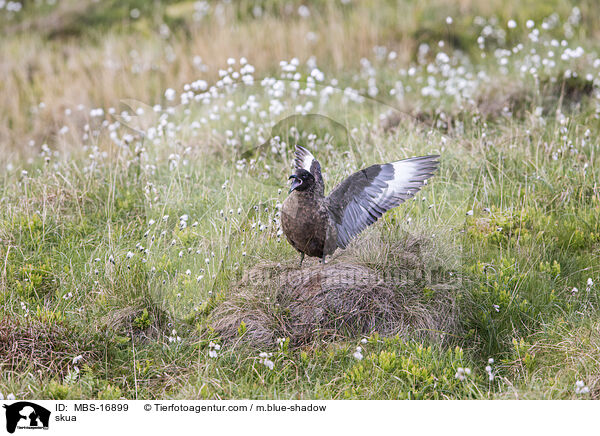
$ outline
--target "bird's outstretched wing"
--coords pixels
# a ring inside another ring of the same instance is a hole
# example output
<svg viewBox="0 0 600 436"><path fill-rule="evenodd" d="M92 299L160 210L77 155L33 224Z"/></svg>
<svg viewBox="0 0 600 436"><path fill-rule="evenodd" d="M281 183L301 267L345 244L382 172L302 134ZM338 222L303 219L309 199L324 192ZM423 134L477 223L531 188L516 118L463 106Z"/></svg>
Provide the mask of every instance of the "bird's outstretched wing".
<svg viewBox="0 0 600 436"><path fill-rule="evenodd" d="M299 145L295 145L295 156L294 165L296 169L303 169L311 173L315 179L315 181L322 195L323 193L324 185L321 173L321 167L319 161L306 149Z"/></svg>
<svg viewBox="0 0 600 436"><path fill-rule="evenodd" d="M411 158L390 163L370 166L351 175L336 187L327 198L327 204L336 226L338 247L345 248L351 240L355 236L382 216L386 211L399 205L416 194L421 188L426 180L432 176L438 166L438 154Z"/></svg>

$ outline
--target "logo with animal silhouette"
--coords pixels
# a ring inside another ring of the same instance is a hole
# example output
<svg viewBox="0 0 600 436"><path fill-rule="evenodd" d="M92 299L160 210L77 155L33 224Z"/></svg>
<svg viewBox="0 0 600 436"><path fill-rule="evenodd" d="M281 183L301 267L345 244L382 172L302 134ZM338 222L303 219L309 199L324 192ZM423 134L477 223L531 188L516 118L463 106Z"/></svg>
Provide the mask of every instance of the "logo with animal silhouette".
<svg viewBox="0 0 600 436"><path fill-rule="evenodd" d="M50 411L43 407L31 402L21 401L23 402L17 402L10 405L2 405L6 410L6 428L9 433L14 433L16 429L48 429L50 416Z"/></svg>

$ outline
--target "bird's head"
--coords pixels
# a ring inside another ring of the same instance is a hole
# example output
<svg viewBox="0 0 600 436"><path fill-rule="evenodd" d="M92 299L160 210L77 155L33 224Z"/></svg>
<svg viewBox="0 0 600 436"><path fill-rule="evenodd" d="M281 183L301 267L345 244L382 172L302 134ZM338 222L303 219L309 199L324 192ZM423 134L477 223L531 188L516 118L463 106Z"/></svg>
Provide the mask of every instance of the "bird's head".
<svg viewBox="0 0 600 436"><path fill-rule="evenodd" d="M315 181L314 176L309 172L303 169L298 169L295 173L290 176L289 179L293 179L290 187L289 194L295 190L301 191L305 191L314 185Z"/></svg>

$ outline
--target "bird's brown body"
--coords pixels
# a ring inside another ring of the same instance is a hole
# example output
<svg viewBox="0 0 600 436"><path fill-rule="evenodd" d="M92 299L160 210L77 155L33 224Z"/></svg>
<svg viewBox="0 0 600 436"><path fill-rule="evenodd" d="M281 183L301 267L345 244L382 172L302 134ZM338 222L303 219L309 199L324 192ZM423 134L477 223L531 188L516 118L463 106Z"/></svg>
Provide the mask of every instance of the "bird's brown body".
<svg viewBox="0 0 600 436"><path fill-rule="evenodd" d="M325 198L318 198L318 194L310 190L305 191L294 191L287 197L282 206L281 221L282 228L289 242L296 250L309 256L322 258L323 256L332 254L336 249L337 232L327 209Z"/></svg>

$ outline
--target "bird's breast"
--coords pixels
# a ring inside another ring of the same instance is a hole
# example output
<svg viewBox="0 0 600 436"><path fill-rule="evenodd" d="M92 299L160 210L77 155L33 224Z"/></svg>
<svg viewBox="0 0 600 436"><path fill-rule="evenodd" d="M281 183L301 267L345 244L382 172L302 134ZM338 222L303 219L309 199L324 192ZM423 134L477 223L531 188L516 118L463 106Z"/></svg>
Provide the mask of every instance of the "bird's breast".
<svg viewBox="0 0 600 436"><path fill-rule="evenodd" d="M328 212L322 199L318 199L308 195L294 191L288 197L284 202L282 206L281 222L283 231L291 245L298 250L310 256L322 257L325 254L330 254L330 243L334 227L330 221Z"/></svg>

